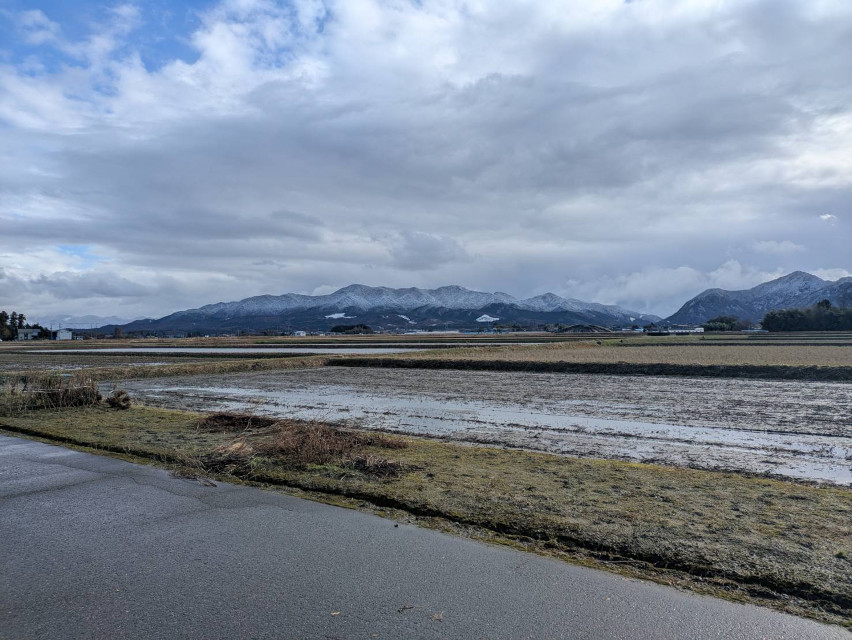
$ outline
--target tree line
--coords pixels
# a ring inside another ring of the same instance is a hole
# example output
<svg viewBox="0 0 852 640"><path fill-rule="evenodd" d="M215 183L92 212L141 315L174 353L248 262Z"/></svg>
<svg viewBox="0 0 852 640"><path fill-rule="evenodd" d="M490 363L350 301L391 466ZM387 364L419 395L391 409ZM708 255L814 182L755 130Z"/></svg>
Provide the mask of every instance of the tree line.
<svg viewBox="0 0 852 640"><path fill-rule="evenodd" d="M843 308L833 307L828 299L821 301L812 307L803 309L790 309L769 311L764 317L762 321L763 328L771 332L788 331L852 331L852 308Z"/></svg>
<svg viewBox="0 0 852 640"><path fill-rule="evenodd" d="M32 328L44 331L44 328L37 324L28 324L25 314L14 311L9 313L4 310L0 310L0 340L13 340L17 337L19 329Z"/></svg>
<svg viewBox="0 0 852 640"><path fill-rule="evenodd" d="M711 319L701 325L706 331L741 331L750 327L750 324L741 320L735 316L728 316L722 315Z"/></svg>

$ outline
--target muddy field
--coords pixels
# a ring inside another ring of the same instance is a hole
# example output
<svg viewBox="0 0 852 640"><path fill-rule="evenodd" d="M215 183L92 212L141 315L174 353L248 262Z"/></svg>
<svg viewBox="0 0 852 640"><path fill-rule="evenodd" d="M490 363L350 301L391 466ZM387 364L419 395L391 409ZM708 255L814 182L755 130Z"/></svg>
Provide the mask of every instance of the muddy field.
<svg viewBox="0 0 852 640"><path fill-rule="evenodd" d="M123 385L138 399L157 407L204 410L249 410L261 414L351 422L367 427L586 457L641 461L708 469L725 469L852 485L852 384L836 383L759 381L710 379L487 372L323 368L317 369L238 374L178 377L129 382Z"/></svg>

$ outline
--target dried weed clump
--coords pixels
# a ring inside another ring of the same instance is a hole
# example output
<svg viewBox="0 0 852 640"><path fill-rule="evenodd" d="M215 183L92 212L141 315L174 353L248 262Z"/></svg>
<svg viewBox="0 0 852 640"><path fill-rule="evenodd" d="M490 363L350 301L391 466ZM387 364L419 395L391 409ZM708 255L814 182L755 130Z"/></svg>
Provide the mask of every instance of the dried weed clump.
<svg viewBox="0 0 852 640"><path fill-rule="evenodd" d="M96 381L83 374L76 375L34 374L7 381L0 394L0 410L5 415L14 415L28 410L57 409L98 405L103 401Z"/></svg>
<svg viewBox="0 0 852 640"><path fill-rule="evenodd" d="M199 424L209 430L241 432L242 436L239 440L220 446L202 460L203 466L211 472L250 475L253 468L261 462L293 468L303 469L311 465L335 465L382 477L399 476L403 471L403 465L364 451L369 447L400 449L409 446L405 440L388 437L383 434L350 430L316 421L281 420L244 414L218 413L206 417Z"/></svg>
<svg viewBox="0 0 852 640"><path fill-rule="evenodd" d="M277 419L245 413L220 412L208 415L203 418L199 421L199 427L204 430L219 432L240 432L252 429L265 428L275 424Z"/></svg>
<svg viewBox="0 0 852 640"><path fill-rule="evenodd" d="M256 450L263 455L271 457L281 457L300 466L312 465L339 464L353 461L359 457L355 456L365 447L400 448L406 446L404 441L391 439L381 434L349 431L315 421L309 422L287 420L276 423L271 430L269 436L256 443Z"/></svg>
<svg viewBox="0 0 852 640"><path fill-rule="evenodd" d="M127 391L120 389L114 389L112 393L107 397L105 401L108 406L115 409L126 410L131 407L131 399Z"/></svg>

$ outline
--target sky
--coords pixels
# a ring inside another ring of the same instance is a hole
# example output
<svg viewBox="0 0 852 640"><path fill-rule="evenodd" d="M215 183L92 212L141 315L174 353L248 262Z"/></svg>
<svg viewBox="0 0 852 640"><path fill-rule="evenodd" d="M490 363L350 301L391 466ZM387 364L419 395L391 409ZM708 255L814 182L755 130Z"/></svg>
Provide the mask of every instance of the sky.
<svg viewBox="0 0 852 640"><path fill-rule="evenodd" d="M457 285L526 297L550 292L666 316L706 287L743 289L800 268L830 280L852 274L852 6L848 0L281 0L145 0L134 3L0 0L0 304L36 318L70 314L157 318L173 311L261 294L323 294L352 283L391 287Z"/></svg>

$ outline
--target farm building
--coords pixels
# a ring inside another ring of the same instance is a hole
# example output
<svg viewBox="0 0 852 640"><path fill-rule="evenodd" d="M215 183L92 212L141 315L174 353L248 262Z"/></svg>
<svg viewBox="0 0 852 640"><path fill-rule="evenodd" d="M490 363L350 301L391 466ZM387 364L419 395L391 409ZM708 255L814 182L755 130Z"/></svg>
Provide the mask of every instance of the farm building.
<svg viewBox="0 0 852 640"><path fill-rule="evenodd" d="M25 328L21 328L17 330L17 340L21 341L28 340L32 340L39 337L41 329Z"/></svg>
<svg viewBox="0 0 852 640"><path fill-rule="evenodd" d="M73 334L72 330L68 329L60 329L56 331L56 340L73 340Z"/></svg>

